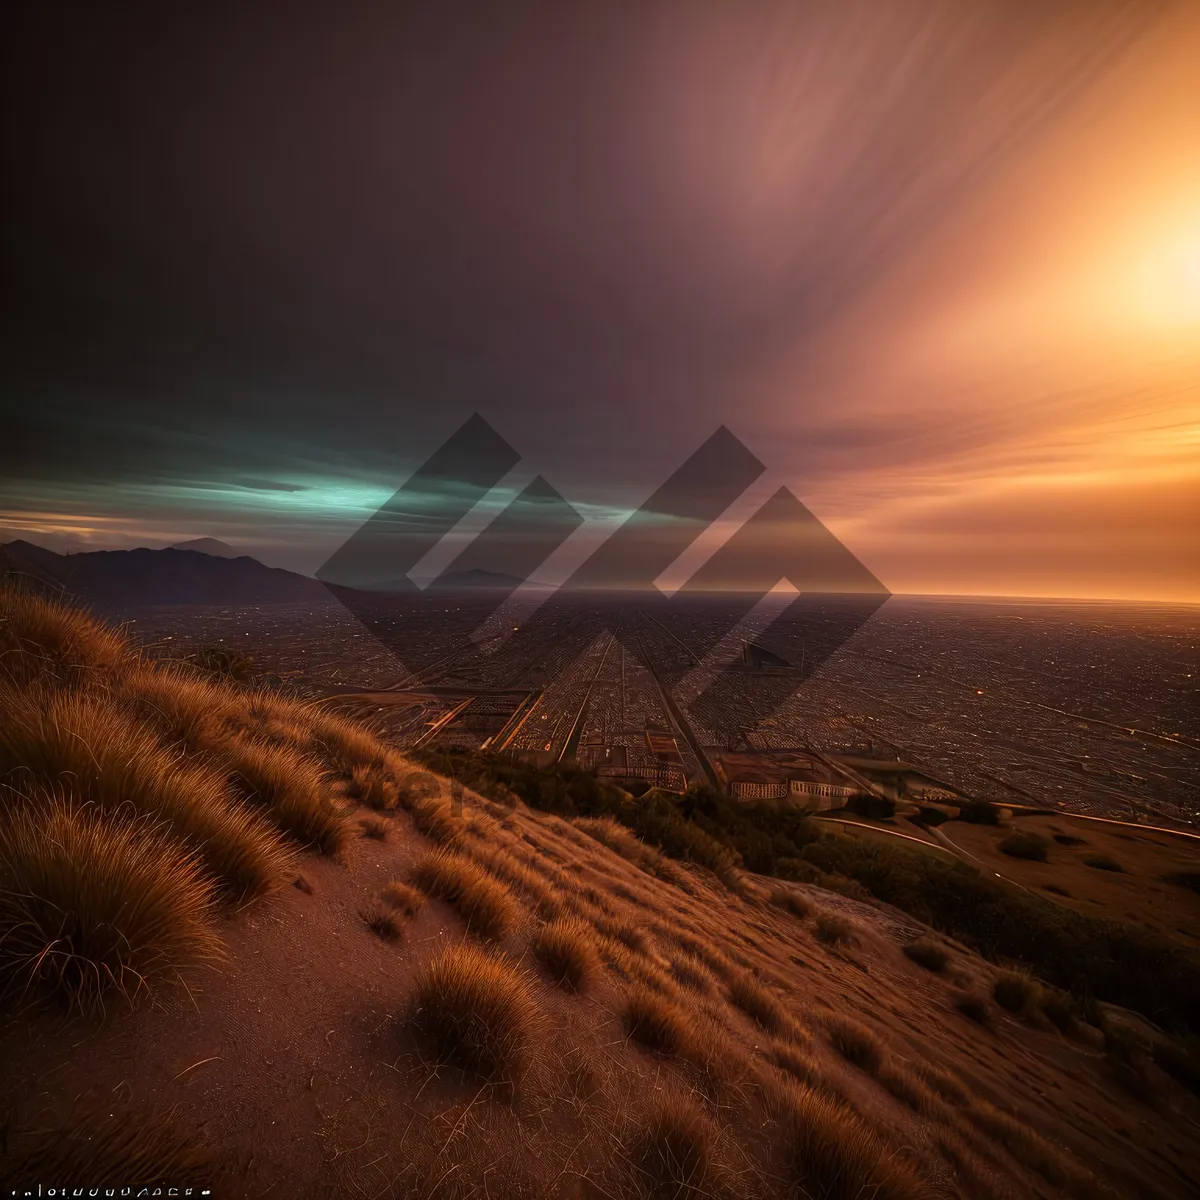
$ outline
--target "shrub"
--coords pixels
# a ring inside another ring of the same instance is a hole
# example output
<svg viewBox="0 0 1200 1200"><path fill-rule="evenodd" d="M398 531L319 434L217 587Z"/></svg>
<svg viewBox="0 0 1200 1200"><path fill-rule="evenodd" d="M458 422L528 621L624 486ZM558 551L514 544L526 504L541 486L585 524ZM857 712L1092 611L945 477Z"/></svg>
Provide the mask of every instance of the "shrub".
<svg viewBox="0 0 1200 1200"><path fill-rule="evenodd" d="M987 801L971 800L964 804L960 809L958 819L969 823L996 826L1000 825L1002 820L1001 808Z"/></svg>
<svg viewBox="0 0 1200 1200"><path fill-rule="evenodd" d="M1011 972L1000 975L995 981L993 987L993 997L998 1005L1013 1013L1030 1013L1036 1008L1041 997L1041 988L1033 979L1020 973Z"/></svg>
<svg viewBox="0 0 1200 1200"><path fill-rule="evenodd" d="M360 914L367 927L384 941L395 941L400 937L401 933L400 927L394 914L381 907L375 907L365 911Z"/></svg>
<svg viewBox="0 0 1200 1200"><path fill-rule="evenodd" d="M1048 860L1048 840L1035 832L1021 831L1012 834L999 843L999 850L1010 857L1031 861L1044 862Z"/></svg>
<svg viewBox="0 0 1200 1200"><path fill-rule="evenodd" d="M391 881L382 889L381 896L383 903L408 917L414 916L424 905L426 898L423 892L400 881Z"/></svg>
<svg viewBox="0 0 1200 1200"><path fill-rule="evenodd" d="M599 968L599 962L594 943L594 934L588 923L578 918L568 918L545 925L537 933L533 942L533 952L555 982L567 990L577 992L585 990L594 978Z"/></svg>
<svg viewBox="0 0 1200 1200"><path fill-rule="evenodd" d="M650 1102L641 1126L630 1148L630 1159L648 1182L651 1196L671 1199L714 1194L721 1187L712 1161L717 1135L716 1128L687 1092L676 1086L655 1094Z"/></svg>
<svg viewBox="0 0 1200 1200"><path fill-rule="evenodd" d="M872 1076L878 1073L884 1058L883 1046L873 1031L862 1023L846 1018L831 1018L825 1023L831 1046L848 1062Z"/></svg>
<svg viewBox="0 0 1200 1200"><path fill-rule="evenodd" d="M871 793L860 793L850 798L846 805L847 810L870 819L884 820L894 817L896 805L894 800Z"/></svg>
<svg viewBox="0 0 1200 1200"><path fill-rule="evenodd" d="M95 811L76 808L60 797L49 797L37 808L20 808L8 813L0 828L0 975L12 991L45 993L81 1010L101 1009L106 995L113 990L129 1000L176 976L182 967L218 961L221 945L213 920L214 892L195 859L161 837L161 830L144 820L134 823L108 821Z"/></svg>
<svg viewBox="0 0 1200 1200"><path fill-rule="evenodd" d="M452 851L440 850L428 855L413 867L412 881L428 895L444 900L451 905L466 924L469 932L488 938L499 938L505 935L517 919L517 908L507 889L468 859Z"/></svg>
<svg viewBox="0 0 1200 1200"><path fill-rule="evenodd" d="M950 956L944 945L930 938L920 938L915 941L904 946L902 951L909 959L930 971L941 971L947 966L950 960Z"/></svg>
<svg viewBox="0 0 1200 1200"><path fill-rule="evenodd" d="M670 1055L683 1055L690 1049L690 1023L683 1011L671 1000L643 986L636 986L628 995L622 1011L622 1022L629 1037L648 1049Z"/></svg>
<svg viewBox="0 0 1200 1200"><path fill-rule="evenodd" d="M434 960L417 971L410 1019L414 1030L442 1060L495 1082L516 1086L530 1066L540 1017L527 977L509 962L467 943L447 947Z"/></svg>
<svg viewBox="0 0 1200 1200"><path fill-rule="evenodd" d="M251 803L262 806L272 823L295 841L329 855L337 854L346 840L344 823L329 803L322 774L316 763L289 749L235 738L222 749L220 758L232 771L231 781Z"/></svg>
<svg viewBox="0 0 1200 1200"><path fill-rule="evenodd" d="M887 1148L883 1141L848 1108L795 1083L778 1086L768 1096L768 1106L781 1127L791 1172L806 1196L819 1196L826 1200L859 1200L868 1196L876 1200L927 1200L930 1193L911 1167Z"/></svg>
<svg viewBox="0 0 1200 1200"><path fill-rule="evenodd" d="M1094 855L1083 858L1083 862L1089 867L1110 872L1124 873L1124 867L1109 855Z"/></svg>
<svg viewBox="0 0 1200 1200"><path fill-rule="evenodd" d="M951 862L905 847L868 843L866 839L828 838L807 847L803 853L824 871L850 874L867 885L875 897L964 942L986 956L1027 966L1050 984L1079 995L1089 994L1141 1012L1160 1025L1200 1029L1200 956L1194 950L1142 927L1090 916L989 877L960 862Z"/></svg>
<svg viewBox="0 0 1200 1200"><path fill-rule="evenodd" d="M769 1032L778 1032L788 1024L787 1013L774 994L747 972L738 972L729 981L729 996L732 1003L753 1019L756 1023Z"/></svg>

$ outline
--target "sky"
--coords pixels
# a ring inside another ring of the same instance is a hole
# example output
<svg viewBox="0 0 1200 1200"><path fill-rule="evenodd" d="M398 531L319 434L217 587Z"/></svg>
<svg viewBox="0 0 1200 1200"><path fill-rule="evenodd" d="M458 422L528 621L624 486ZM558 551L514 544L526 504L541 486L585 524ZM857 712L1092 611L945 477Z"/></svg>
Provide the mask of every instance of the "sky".
<svg viewBox="0 0 1200 1200"><path fill-rule="evenodd" d="M890 0L547 4L516 0L463 13L435 5L137 6L6 5L0 37L3 274L17 311L0 342L0 540L22 536L55 549L118 548L213 535L270 563L312 573L472 414L480 414L521 459L457 530L461 542L540 474L583 520L540 577L553 583L724 425L767 469L663 583L674 587L781 486L789 489L893 592L1200 601L1200 72L1200 4L1149 0Z"/></svg>

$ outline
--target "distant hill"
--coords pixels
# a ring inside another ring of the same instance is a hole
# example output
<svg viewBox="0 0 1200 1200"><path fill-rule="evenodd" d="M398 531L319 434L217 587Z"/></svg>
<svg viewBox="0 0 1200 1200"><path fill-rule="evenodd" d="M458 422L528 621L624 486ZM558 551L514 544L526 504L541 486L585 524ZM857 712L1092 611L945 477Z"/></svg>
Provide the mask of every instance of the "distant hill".
<svg viewBox="0 0 1200 1200"><path fill-rule="evenodd" d="M0 575L14 574L108 611L156 605L247 605L306 602L327 602L330 592L318 581L283 569L271 568L248 556L230 558L192 549L173 548L86 552L62 555L20 540L0 545Z"/></svg>
<svg viewBox="0 0 1200 1200"><path fill-rule="evenodd" d="M525 584L525 580L506 574L476 568L447 574L439 577L429 587L441 590L482 589L510 591Z"/></svg>
<svg viewBox="0 0 1200 1200"><path fill-rule="evenodd" d="M217 539L209 537L204 537L173 544L168 549L199 552L210 556L226 558L233 558L244 557L236 549Z"/></svg>

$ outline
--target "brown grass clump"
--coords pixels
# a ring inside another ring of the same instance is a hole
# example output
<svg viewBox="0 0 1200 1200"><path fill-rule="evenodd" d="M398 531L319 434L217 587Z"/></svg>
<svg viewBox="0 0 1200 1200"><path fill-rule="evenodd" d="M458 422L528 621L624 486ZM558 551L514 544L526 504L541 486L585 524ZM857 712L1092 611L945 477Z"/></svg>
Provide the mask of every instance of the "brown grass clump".
<svg viewBox="0 0 1200 1200"><path fill-rule="evenodd" d="M143 820L136 823L106 821L94 810L78 809L56 795L38 806L11 810L0 825L0 973L12 994L47 993L81 1010L101 1009L106 995L114 991L129 1000L178 974L184 966L217 962L222 944L213 922L214 889L194 858L162 838L160 829Z"/></svg>
<svg viewBox="0 0 1200 1200"><path fill-rule="evenodd" d="M932 1116L941 1109L940 1100L933 1090L917 1075L907 1067L891 1059L885 1059L877 1074L878 1080L889 1093L920 1115L925 1116Z"/></svg>
<svg viewBox="0 0 1200 1200"><path fill-rule="evenodd" d="M469 859L453 851L441 850L429 854L414 866L411 878L428 895L448 902L466 923L469 932L488 938L502 938L517 921L518 909L509 891Z"/></svg>
<svg viewBox="0 0 1200 1200"><path fill-rule="evenodd" d="M781 908L795 916L801 918L807 917L810 913L812 907L807 898L793 888L777 887L771 893L771 902L776 906Z"/></svg>
<svg viewBox="0 0 1200 1200"><path fill-rule="evenodd" d="M968 1116L977 1126L1005 1148L1019 1162L1038 1173L1053 1186L1063 1189L1078 1200L1108 1200L1113 1194L1088 1171L1063 1150L1048 1141L1025 1123L999 1110L984 1100L975 1100L968 1110Z"/></svg>
<svg viewBox="0 0 1200 1200"><path fill-rule="evenodd" d="M165 741L180 743L186 750L194 752L217 745L227 736L229 723L239 711L239 696L226 685L198 677L195 673L174 665L139 663L128 668L122 679L122 693L128 697L139 720L156 730Z"/></svg>
<svg viewBox="0 0 1200 1200"><path fill-rule="evenodd" d="M354 767L346 787L346 793L351 799L365 804L377 811L393 811L399 803L399 784L384 762L380 761L371 764Z"/></svg>
<svg viewBox="0 0 1200 1200"><path fill-rule="evenodd" d="M847 1018L835 1017L828 1019L825 1024L831 1046L845 1059L853 1065L871 1075L877 1075L884 1060L884 1049L876 1034L868 1026Z"/></svg>
<svg viewBox="0 0 1200 1200"><path fill-rule="evenodd" d="M509 962L467 943L447 947L433 961L418 971L410 1020L416 1032L428 1043L440 1059L493 1081L517 1085L531 1064L540 1015L527 978Z"/></svg>
<svg viewBox="0 0 1200 1200"><path fill-rule="evenodd" d="M360 829L362 837L374 840L383 841L387 839L389 831L389 827L386 821L377 817L364 818L360 823Z"/></svg>
<svg viewBox="0 0 1200 1200"><path fill-rule="evenodd" d="M723 1180L713 1161L718 1135L716 1127L687 1092L676 1086L656 1094L651 1101L629 1149L630 1160L638 1172L645 1191L657 1200L681 1200L685 1197L708 1196L723 1191Z"/></svg>
<svg viewBox="0 0 1200 1200"><path fill-rule="evenodd" d="M177 1123L172 1114L115 1111L107 1104L103 1109L73 1114L69 1124L52 1128L39 1121L37 1128L18 1127L8 1132L4 1169L6 1185L27 1190L52 1179L61 1184L60 1195L68 1189L84 1189L151 1188L169 1183L178 1188L216 1185L220 1169L198 1130L188 1130Z"/></svg>
<svg viewBox="0 0 1200 1200"><path fill-rule="evenodd" d="M359 768L378 768L384 764L386 751L377 738L360 723L341 714L317 707L311 710L308 717L314 748L325 761L351 775Z"/></svg>
<svg viewBox="0 0 1200 1200"><path fill-rule="evenodd" d="M51 679L64 684L79 682L91 673L116 671L134 661L127 641L117 632L80 611L44 597L29 589L7 585L0 588L0 676L20 685Z"/></svg>
<svg viewBox="0 0 1200 1200"><path fill-rule="evenodd" d="M903 952L909 959L928 970L937 972L943 970L948 964L951 956L942 944L930 938L922 937L903 947Z"/></svg>
<svg viewBox="0 0 1200 1200"><path fill-rule="evenodd" d="M1027 975L1015 972L1009 972L998 976L994 983L992 995L996 1003L1008 1011L1017 1014L1029 1014L1037 1009L1042 995L1042 990L1039 984Z"/></svg>
<svg viewBox="0 0 1200 1200"><path fill-rule="evenodd" d="M1117 873L1123 873L1125 869L1119 862L1110 856L1101 854L1088 856L1083 859L1084 864L1094 869Z"/></svg>
<svg viewBox="0 0 1200 1200"><path fill-rule="evenodd" d="M382 889L381 898L384 903L407 917L415 916L424 905L426 898L423 892L400 881L391 881Z"/></svg>
<svg viewBox="0 0 1200 1200"><path fill-rule="evenodd" d="M777 1039L771 1041L766 1051L768 1059L771 1063L798 1081L809 1086L819 1086L819 1074L812 1058L793 1040Z"/></svg>
<svg viewBox="0 0 1200 1200"><path fill-rule="evenodd" d="M747 972L739 972L729 980L729 997L732 1003L768 1032L779 1033L788 1023L788 1015L774 994Z"/></svg>
<svg viewBox="0 0 1200 1200"><path fill-rule="evenodd" d="M385 941L397 941L401 935L401 929L396 917L393 912L381 907L374 907L364 911L360 915L368 929Z"/></svg>
<svg viewBox="0 0 1200 1200"><path fill-rule="evenodd" d="M981 1026L988 1027L991 1022L991 1014L986 1001L983 997L973 993L961 993L954 999L954 1008L968 1018Z"/></svg>
<svg viewBox="0 0 1200 1200"><path fill-rule="evenodd" d="M438 796L420 796L416 798L408 797L402 792L400 803L408 808L414 825L421 833L439 845L446 847L461 845L464 833L464 820L455 814L449 802Z"/></svg>
<svg viewBox="0 0 1200 1200"><path fill-rule="evenodd" d="M1048 862L1049 841L1041 835L1030 831L1019 831L1013 833L999 843L999 850L1008 856L1029 861Z"/></svg>
<svg viewBox="0 0 1200 1200"><path fill-rule="evenodd" d="M220 758L231 770L231 784L253 804L261 806L273 824L294 841L330 856L335 855L346 842L345 824L331 804L321 770L315 762L289 749L239 738L230 740L222 749Z"/></svg>
<svg viewBox="0 0 1200 1200"><path fill-rule="evenodd" d="M958 1079L949 1072L935 1065L927 1063L917 1063L913 1069L915 1074L941 1098L958 1107L965 1107L971 1100L970 1094Z"/></svg>
<svg viewBox="0 0 1200 1200"><path fill-rule="evenodd" d="M856 940L855 934L856 928L855 924L847 918L836 914L825 913L819 916L816 921L815 932L818 939L828 945L853 944Z"/></svg>
<svg viewBox="0 0 1200 1200"><path fill-rule="evenodd" d="M799 1084L791 1083L772 1088L767 1100L769 1111L781 1127L788 1167L804 1195L827 1200L929 1200L932 1194L910 1165L895 1155L850 1109Z"/></svg>
<svg viewBox="0 0 1200 1200"><path fill-rule="evenodd" d="M594 932L586 922L578 918L566 918L543 926L535 936L532 946L535 955L546 969L554 981L568 991L579 992L585 990L594 979L599 969L599 961L594 942Z"/></svg>
<svg viewBox="0 0 1200 1200"><path fill-rule="evenodd" d="M622 1022L628 1036L646 1048L666 1055L685 1055L692 1047L690 1020L681 1008L670 999L643 986L635 986L628 994L621 1016Z"/></svg>
<svg viewBox="0 0 1200 1200"><path fill-rule="evenodd" d="M542 916L549 920L558 915L561 907L557 892L540 874L510 851L494 846L471 845L464 852L490 874L509 885L535 905Z"/></svg>
<svg viewBox="0 0 1200 1200"><path fill-rule="evenodd" d="M276 832L263 819L236 802L226 791L223 777L203 763L191 762L164 746L150 730L142 727L114 696L106 692L20 689L0 685L0 775L22 792L36 784L61 787L72 800L93 805L102 812L140 813L163 822L168 833L198 851L208 869L235 898L255 895L277 884L290 861Z"/></svg>
<svg viewBox="0 0 1200 1200"><path fill-rule="evenodd" d="M657 875L663 866L663 857L658 851L644 843L612 817L576 819L575 826L648 874Z"/></svg>
<svg viewBox="0 0 1200 1200"><path fill-rule="evenodd" d="M689 955L672 958L670 965L670 974L684 987L701 995L710 995L717 990L717 979L703 963Z"/></svg>

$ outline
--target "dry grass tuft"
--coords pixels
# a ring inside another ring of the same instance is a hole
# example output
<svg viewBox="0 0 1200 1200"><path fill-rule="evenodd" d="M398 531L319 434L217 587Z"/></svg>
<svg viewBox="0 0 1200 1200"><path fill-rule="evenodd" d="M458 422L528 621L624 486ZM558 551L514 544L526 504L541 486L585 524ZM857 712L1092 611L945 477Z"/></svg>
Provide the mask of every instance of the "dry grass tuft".
<svg viewBox="0 0 1200 1200"><path fill-rule="evenodd" d="M944 970L950 961L950 956L944 945L931 938L923 937L903 946L903 953L912 961L928 970L936 972Z"/></svg>
<svg viewBox="0 0 1200 1200"><path fill-rule="evenodd" d="M513 888L536 906L540 914L547 919L553 919L561 909L558 893L538 872L511 852L501 847L480 845L471 845L464 852L490 874Z"/></svg>
<svg viewBox="0 0 1200 1200"><path fill-rule="evenodd" d="M855 944L857 927L850 919L837 914L823 913L816 918L815 933L818 939L827 945Z"/></svg>
<svg viewBox="0 0 1200 1200"><path fill-rule="evenodd" d="M429 854L414 866L411 878L428 895L448 902L466 923L470 933L489 938L502 938L515 924L519 915L517 907L509 891L468 858L451 850L440 850Z"/></svg>
<svg viewBox="0 0 1200 1200"><path fill-rule="evenodd" d="M773 1088L767 1097L768 1110L780 1126L789 1167L803 1195L832 1200L930 1200L932 1193L909 1164L895 1155L870 1128L848 1108L796 1083L786 1083Z"/></svg>
<svg viewBox="0 0 1200 1200"><path fill-rule="evenodd" d="M954 1001L954 1007L962 1014L979 1025L986 1027L991 1024L991 1013L985 998L970 992L957 995Z"/></svg>
<svg viewBox="0 0 1200 1200"><path fill-rule="evenodd" d="M16 1128L8 1131L4 1169L7 1186L28 1190L51 1179L64 1185L59 1194L67 1194L66 1188L111 1189L151 1189L168 1181L177 1188L217 1185L219 1168L198 1130L188 1130L177 1123L172 1114L117 1111L106 1105L100 1110L74 1114L69 1124L61 1127Z"/></svg>
<svg viewBox="0 0 1200 1200"><path fill-rule="evenodd" d="M308 712L308 722L315 750L324 761L352 776L356 770L382 767L386 759L386 750L375 736L360 723L341 714L317 707Z"/></svg>
<svg viewBox="0 0 1200 1200"><path fill-rule="evenodd" d="M288 748L240 739L230 740L220 751L220 760L230 768L232 785L253 804L261 806L274 825L296 842L330 856L335 855L346 842L345 823L332 807L321 768L313 761Z"/></svg>
<svg viewBox="0 0 1200 1200"><path fill-rule="evenodd" d="M644 843L612 817L580 818L575 821L575 826L648 874L657 876L664 868L664 858L658 851Z"/></svg>
<svg viewBox="0 0 1200 1200"><path fill-rule="evenodd" d="M685 1055L692 1049L691 1022L685 1012L672 1000L645 987L636 985L627 996L621 1015L623 1025L628 1036L647 1049L669 1055Z"/></svg>
<svg viewBox="0 0 1200 1200"><path fill-rule="evenodd" d="M363 922L369 929L383 940L391 942L398 940L401 935L401 928L393 911L380 907L374 907L360 913Z"/></svg>
<svg viewBox="0 0 1200 1200"><path fill-rule="evenodd" d="M399 803L399 784L384 762L380 761L367 765L360 765L353 768L350 778L346 785L346 793L350 799L360 802L377 811L394 811Z"/></svg>
<svg viewBox="0 0 1200 1200"><path fill-rule="evenodd" d="M423 795L411 796L401 792L400 803L407 808L418 831L440 846L449 847L461 845L466 825L461 816L455 814L449 801L434 795Z"/></svg>
<svg viewBox="0 0 1200 1200"><path fill-rule="evenodd" d="M7 585L0 589L0 676L20 686L49 679L62 684L76 683L97 672L114 672L130 664L134 657L125 639L117 632L80 611L44 597L29 589Z"/></svg>
<svg viewBox="0 0 1200 1200"><path fill-rule="evenodd" d="M886 1058L878 1072L878 1080L888 1092L918 1114L924 1116L931 1116L941 1111L942 1106L938 1097L932 1089L908 1067Z"/></svg>
<svg viewBox="0 0 1200 1200"><path fill-rule="evenodd" d="M795 1041L776 1038L771 1041L766 1050L768 1061L798 1081L812 1087L819 1086L819 1073L812 1058Z"/></svg>
<svg viewBox="0 0 1200 1200"><path fill-rule="evenodd" d="M554 981L568 991L579 992L585 990L595 978L599 970L599 961L594 941L594 932L586 922L578 918L566 918L543 926L535 936L532 945L534 954L547 970Z"/></svg>
<svg viewBox="0 0 1200 1200"><path fill-rule="evenodd" d="M747 972L738 972L729 981L729 997L733 1004L753 1019L756 1023L769 1032L778 1033L788 1024L788 1014L774 994Z"/></svg>
<svg viewBox="0 0 1200 1200"><path fill-rule="evenodd" d="M411 1019L415 1031L427 1042L440 1059L495 1082L516 1086L531 1065L540 1015L527 977L508 961L467 943L448 947L417 972Z"/></svg>
<svg viewBox="0 0 1200 1200"><path fill-rule="evenodd" d="M877 1035L866 1025L848 1018L832 1017L825 1022L830 1044L846 1061L868 1074L877 1075L884 1061L884 1049Z"/></svg>
<svg viewBox="0 0 1200 1200"><path fill-rule="evenodd" d="M162 838L161 829L146 821L117 823L105 820L94 810L79 809L57 796L47 796L42 804L10 811L0 826L0 974L12 994L48 994L82 1011L101 1010L107 993L116 992L129 1000L178 975L182 967L219 961L221 944L213 919L214 889L194 858Z"/></svg>
<svg viewBox="0 0 1200 1200"><path fill-rule="evenodd" d="M807 917L811 912L812 906L809 900L799 892L792 888L782 887L776 887L771 894L771 903L800 918Z"/></svg>
<svg viewBox="0 0 1200 1200"><path fill-rule="evenodd" d="M1009 972L998 976L994 983L992 995L996 1003L1008 1011L1017 1014L1032 1014L1037 1009L1042 997L1042 989L1036 981L1028 976L1017 972Z"/></svg>
<svg viewBox="0 0 1200 1200"><path fill-rule="evenodd" d="M389 833L389 826L386 821L378 817L370 817L360 821L361 835L365 838L381 841L385 841Z"/></svg>
<svg viewBox="0 0 1200 1200"><path fill-rule="evenodd" d="M635 1136L630 1139L629 1154L646 1192L657 1200L681 1200L685 1197L709 1196L723 1192L723 1181L713 1162L714 1152L719 1137L717 1129L688 1092L676 1086L656 1094L651 1101Z"/></svg>
<svg viewBox="0 0 1200 1200"><path fill-rule="evenodd" d="M684 987L701 995L710 995L717 990L717 979L705 965L689 955L672 958L670 965L670 974Z"/></svg>
<svg viewBox="0 0 1200 1200"><path fill-rule="evenodd" d="M944 1100L958 1107L964 1107L969 1104L971 1098L968 1091L957 1078L947 1071L933 1064L921 1063L914 1065L914 1073L938 1095Z"/></svg>
<svg viewBox="0 0 1200 1200"><path fill-rule="evenodd" d="M425 904L426 899L425 894L416 888L399 881L391 881L382 889L381 898L384 903L407 917L415 916Z"/></svg>
<svg viewBox="0 0 1200 1200"><path fill-rule="evenodd" d="M150 729L143 728L115 695L104 691L21 689L0 685L0 774L22 791L38 784L62 788L74 802L94 805L100 812L147 815L165 823L165 833L199 852L205 865L235 899L256 895L279 883L290 859L277 833L263 819L235 801L226 790L224 778L209 765L187 759L163 745Z"/></svg>

